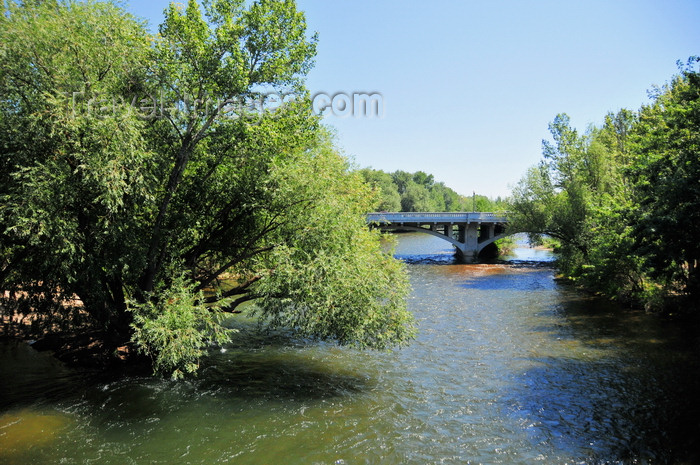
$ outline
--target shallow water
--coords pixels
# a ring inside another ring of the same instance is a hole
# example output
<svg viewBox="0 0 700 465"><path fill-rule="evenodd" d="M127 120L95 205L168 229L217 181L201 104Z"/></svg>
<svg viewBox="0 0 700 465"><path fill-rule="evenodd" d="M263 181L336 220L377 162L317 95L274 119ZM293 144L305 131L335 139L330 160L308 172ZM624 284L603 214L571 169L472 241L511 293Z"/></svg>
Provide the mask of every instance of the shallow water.
<svg viewBox="0 0 700 465"><path fill-rule="evenodd" d="M106 463L364 464L501 463L507 464L622 463L695 463L700 410L698 357L687 345L682 331L641 312L619 309L556 283L551 268L533 263L532 249L519 250L514 264L462 265L453 263L450 244L425 234L400 234L397 255L408 258L413 291L408 302L418 322L419 336L408 348L391 352L365 352L296 340L287 334L259 334L248 320L233 322L241 331L232 345L210 354L198 377L180 383L148 377L117 378L67 369L25 345L7 344L0 347L0 463Z"/></svg>

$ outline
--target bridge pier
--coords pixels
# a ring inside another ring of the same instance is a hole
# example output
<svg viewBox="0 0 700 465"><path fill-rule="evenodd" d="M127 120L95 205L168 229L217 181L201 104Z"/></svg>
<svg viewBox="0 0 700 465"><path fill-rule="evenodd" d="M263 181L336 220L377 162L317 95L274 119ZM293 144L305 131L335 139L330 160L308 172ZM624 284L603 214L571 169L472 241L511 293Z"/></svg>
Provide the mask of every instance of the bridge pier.
<svg viewBox="0 0 700 465"><path fill-rule="evenodd" d="M465 263L472 263L476 261L479 249L478 245L479 239L479 223L475 222L469 222L461 225L460 238L459 244L455 244L458 261Z"/></svg>
<svg viewBox="0 0 700 465"><path fill-rule="evenodd" d="M461 263L475 263L477 260L476 252L469 250L463 250L455 247L457 260Z"/></svg>

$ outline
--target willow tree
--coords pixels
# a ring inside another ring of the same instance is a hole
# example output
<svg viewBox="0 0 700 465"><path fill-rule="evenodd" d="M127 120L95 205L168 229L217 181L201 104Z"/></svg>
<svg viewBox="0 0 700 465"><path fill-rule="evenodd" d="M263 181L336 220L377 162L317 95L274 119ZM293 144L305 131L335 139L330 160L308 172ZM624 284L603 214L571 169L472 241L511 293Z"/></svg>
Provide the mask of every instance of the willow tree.
<svg viewBox="0 0 700 465"><path fill-rule="evenodd" d="M116 344L129 340L154 359L156 368L170 372L193 371L209 340L221 342L233 336L219 325L223 312L235 312L242 302L255 301L258 314L268 324L290 328L308 337L378 349L406 341L412 334L411 318L405 308L407 281L403 268L380 248L379 236L366 228L363 215L376 202L371 191L333 148L330 138L311 111L303 81L315 54L316 38L307 34L304 16L291 1L208 1L203 8L192 0L184 7L171 4L156 36L114 4L106 2L18 4L9 1L0 22L2 179L0 217L1 280L3 288L54 303L76 295ZM222 288L217 285L224 275L232 285Z"/></svg>

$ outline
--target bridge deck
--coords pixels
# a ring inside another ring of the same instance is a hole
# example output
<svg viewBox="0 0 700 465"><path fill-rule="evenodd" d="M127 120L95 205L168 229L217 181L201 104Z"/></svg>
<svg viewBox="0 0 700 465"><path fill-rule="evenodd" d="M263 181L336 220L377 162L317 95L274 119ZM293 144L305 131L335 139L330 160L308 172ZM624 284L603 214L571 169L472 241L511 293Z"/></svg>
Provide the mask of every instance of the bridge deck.
<svg viewBox="0 0 700 465"><path fill-rule="evenodd" d="M472 223L480 223L484 222L493 223L502 223L504 224L508 222L506 213L478 212L379 212L366 214L369 222L386 223Z"/></svg>

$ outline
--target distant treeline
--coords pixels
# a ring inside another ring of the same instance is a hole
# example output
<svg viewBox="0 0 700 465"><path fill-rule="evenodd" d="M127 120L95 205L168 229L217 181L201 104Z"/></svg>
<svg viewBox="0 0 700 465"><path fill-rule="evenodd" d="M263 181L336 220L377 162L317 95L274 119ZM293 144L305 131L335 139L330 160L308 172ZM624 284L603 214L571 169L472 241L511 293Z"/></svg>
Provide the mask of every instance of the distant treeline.
<svg viewBox="0 0 700 465"><path fill-rule="evenodd" d="M503 211L508 209L505 200L500 197L492 199L482 195L464 196L459 194L442 182L435 182L433 175L420 171L411 173L400 170L390 173L370 168L364 168L359 171L364 178L379 194L380 202L377 208L379 211L402 212L477 211Z"/></svg>

